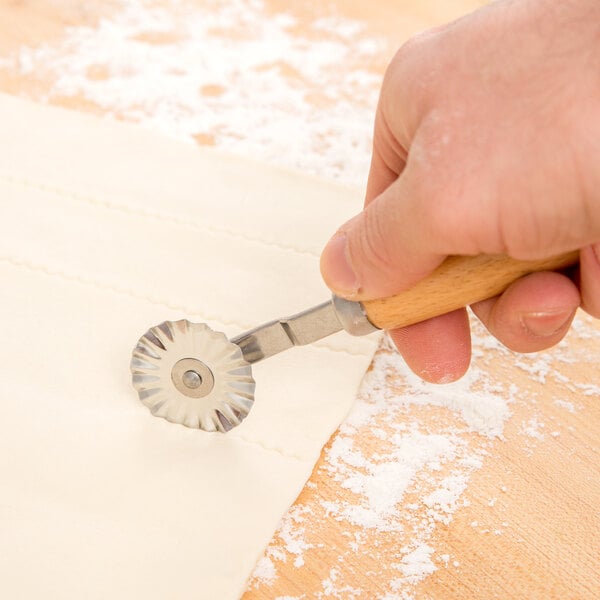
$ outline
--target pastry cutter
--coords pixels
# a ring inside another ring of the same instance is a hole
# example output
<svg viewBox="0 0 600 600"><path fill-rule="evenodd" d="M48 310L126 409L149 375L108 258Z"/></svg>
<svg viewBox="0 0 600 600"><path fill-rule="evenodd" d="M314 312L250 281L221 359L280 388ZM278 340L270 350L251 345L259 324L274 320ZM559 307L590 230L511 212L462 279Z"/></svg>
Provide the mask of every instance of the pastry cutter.
<svg viewBox="0 0 600 600"><path fill-rule="evenodd" d="M154 415L190 427L210 431L226 432L241 423L253 406L255 387L251 365L295 346L306 345L343 330L353 335L364 335L379 329L391 329L407 326L500 294L516 279L533 272L566 268L578 262L578 251L549 259L532 261L518 261L504 256L481 255L473 257L450 256L428 277L409 289L391 297L358 303L337 297L293 316L272 321L231 339L201 323L193 323L186 320L166 321L149 329L139 340L133 351L131 366L133 385L142 401Z"/></svg>

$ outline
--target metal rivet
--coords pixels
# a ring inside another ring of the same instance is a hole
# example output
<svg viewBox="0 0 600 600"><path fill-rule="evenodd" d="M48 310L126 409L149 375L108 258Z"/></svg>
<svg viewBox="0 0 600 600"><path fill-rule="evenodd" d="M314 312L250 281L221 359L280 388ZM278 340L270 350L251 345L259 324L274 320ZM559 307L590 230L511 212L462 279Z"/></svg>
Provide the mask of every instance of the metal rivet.
<svg viewBox="0 0 600 600"><path fill-rule="evenodd" d="M173 367L171 373L171 379L177 390L187 397L194 398L201 398L207 396L213 390L214 384L214 377L212 372L208 366L200 360L192 358L185 358L178 361Z"/></svg>
<svg viewBox="0 0 600 600"><path fill-rule="evenodd" d="M182 380L185 386L191 389L195 389L199 387L202 383L202 379L200 375L196 371L192 370L188 370L182 375Z"/></svg>

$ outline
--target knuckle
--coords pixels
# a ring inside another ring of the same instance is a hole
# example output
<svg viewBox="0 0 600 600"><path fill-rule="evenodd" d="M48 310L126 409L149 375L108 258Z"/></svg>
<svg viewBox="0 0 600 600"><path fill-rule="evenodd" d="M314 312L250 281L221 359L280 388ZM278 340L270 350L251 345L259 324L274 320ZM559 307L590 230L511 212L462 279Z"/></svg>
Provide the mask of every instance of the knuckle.
<svg viewBox="0 0 600 600"><path fill-rule="evenodd" d="M413 56L419 44L418 34L417 36L413 36L404 42L398 49L390 62L385 75L386 79L393 79L397 72L402 71L412 62Z"/></svg>
<svg viewBox="0 0 600 600"><path fill-rule="evenodd" d="M397 105L399 100L407 107L421 105L425 96L431 94L432 85L423 85L424 79L430 80L435 70L427 69L427 65L432 63L426 59L430 52L429 34L421 33L410 38L396 51L385 72L382 87L383 108L392 110Z"/></svg>
<svg viewBox="0 0 600 600"><path fill-rule="evenodd" d="M420 56L423 50L424 46L428 43L432 36L432 31L424 31L414 34L405 41L402 44L396 52L390 64L393 69L405 66L409 64L416 58Z"/></svg>

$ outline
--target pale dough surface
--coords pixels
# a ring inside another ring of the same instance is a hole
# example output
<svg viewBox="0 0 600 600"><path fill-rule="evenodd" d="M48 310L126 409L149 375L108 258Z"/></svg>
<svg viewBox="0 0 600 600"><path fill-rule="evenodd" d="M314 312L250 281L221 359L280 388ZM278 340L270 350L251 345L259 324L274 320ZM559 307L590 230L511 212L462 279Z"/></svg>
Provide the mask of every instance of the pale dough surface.
<svg viewBox="0 0 600 600"><path fill-rule="evenodd" d="M3 341L0 348L2 416L0 423L0 596L8 598L183 598L227 600L237 598L284 510L293 502L309 475L322 447L351 405L359 382L375 349L376 339L353 338L343 333L310 347L293 350L253 367L257 386L255 407L240 427L225 435L190 430L151 416L130 387L129 356L135 341L148 327L166 319L190 318L232 335L269 319L301 310L328 297L318 272L318 256L321 246L340 223L361 209L360 192L168 140L144 130L0 96L0 265Z"/></svg>

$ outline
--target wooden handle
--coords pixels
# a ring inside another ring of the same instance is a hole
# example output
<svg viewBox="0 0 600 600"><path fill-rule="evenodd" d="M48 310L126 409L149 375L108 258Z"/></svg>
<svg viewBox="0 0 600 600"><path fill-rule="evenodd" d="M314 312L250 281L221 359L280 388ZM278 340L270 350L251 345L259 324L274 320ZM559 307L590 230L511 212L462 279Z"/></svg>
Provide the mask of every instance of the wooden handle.
<svg viewBox="0 0 600 600"><path fill-rule="evenodd" d="M412 287L392 297L367 301L362 303L369 320L376 326L382 329L392 329L409 325L450 312L478 301L490 298L501 293L513 282L523 276L533 272L558 270L575 264L579 257L579 252L575 251L554 258L532 261L519 261L503 255L481 255L473 257L457 256L448 257L432 274Z"/></svg>

